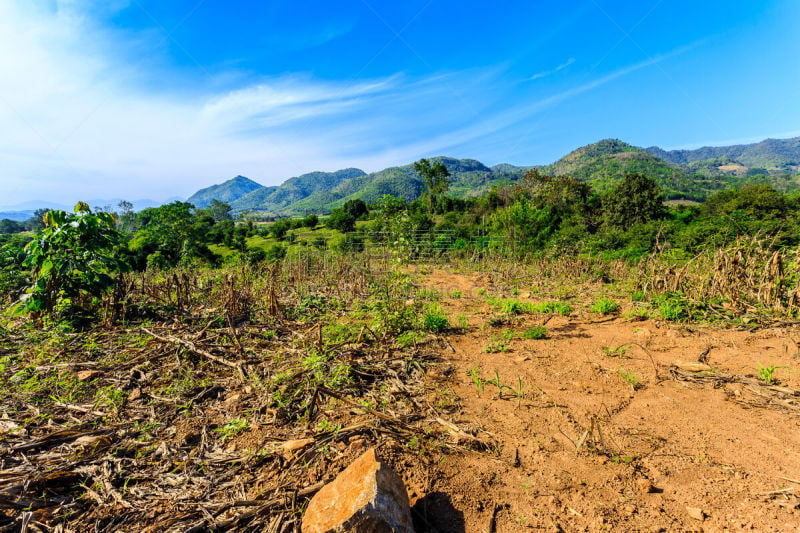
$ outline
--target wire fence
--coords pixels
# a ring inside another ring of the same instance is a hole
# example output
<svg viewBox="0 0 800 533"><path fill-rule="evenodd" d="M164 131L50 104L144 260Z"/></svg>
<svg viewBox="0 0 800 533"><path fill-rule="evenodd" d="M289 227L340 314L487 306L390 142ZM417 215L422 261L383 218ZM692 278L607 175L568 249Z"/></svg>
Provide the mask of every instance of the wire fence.
<svg viewBox="0 0 800 533"><path fill-rule="evenodd" d="M300 234L296 236L296 245L292 246L284 261L314 264L324 268L325 263L337 262L344 258L352 262L360 263L374 271L386 271L398 265L444 263L456 261L465 261L483 268L500 258L513 257L519 249L515 241L506 237L490 235L476 235L467 237L455 230L440 230L436 231L415 231L398 234L375 232L367 233L355 232L345 234L333 242L309 239L314 234Z"/></svg>

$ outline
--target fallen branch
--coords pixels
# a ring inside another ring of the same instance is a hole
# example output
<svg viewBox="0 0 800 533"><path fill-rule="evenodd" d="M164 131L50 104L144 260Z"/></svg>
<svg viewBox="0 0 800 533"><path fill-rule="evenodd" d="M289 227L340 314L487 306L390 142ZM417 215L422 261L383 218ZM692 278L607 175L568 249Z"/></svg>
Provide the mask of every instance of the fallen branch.
<svg viewBox="0 0 800 533"><path fill-rule="evenodd" d="M191 341L170 335L159 335L151 331L146 328L142 328L142 331L161 341L173 343L183 347L208 359L231 368L235 370L242 380L246 380L246 376L241 362L233 362L213 354L197 346Z"/></svg>

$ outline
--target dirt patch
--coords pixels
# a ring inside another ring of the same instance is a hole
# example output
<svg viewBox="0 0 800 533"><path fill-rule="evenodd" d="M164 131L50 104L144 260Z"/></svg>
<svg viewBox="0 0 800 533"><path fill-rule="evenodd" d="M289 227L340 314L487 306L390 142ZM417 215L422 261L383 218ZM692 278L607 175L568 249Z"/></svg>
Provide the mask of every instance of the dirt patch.
<svg viewBox="0 0 800 533"><path fill-rule="evenodd" d="M427 282L444 294L440 305L454 313L466 313L470 327L466 333L449 338L454 350L447 356L454 366L451 380L438 385L451 388L460 399L460 408L451 418L456 424L497 443L494 455L476 452L446 457L430 491L449 495L454 507L463 514L464 528L437 524L438 531L518 531L526 529L570 530L795 530L800 524L800 418L792 408L800 406L800 399L790 394L798 388L798 330L794 327L749 332L604 317L580 310L564 318L525 313L500 326L492 325L493 312L478 292L492 284L487 278L435 271ZM678 362L695 362L705 360L709 375L739 376L744 383L677 379L669 370ZM765 386L757 377L759 366L772 366L790 397L762 403ZM520 339L522 331L546 322L547 339ZM505 338L503 350L487 354L487 348L499 335ZM528 294L513 297L533 301ZM456 290L460 298L446 296ZM789 401L783 410L780 401Z"/></svg>

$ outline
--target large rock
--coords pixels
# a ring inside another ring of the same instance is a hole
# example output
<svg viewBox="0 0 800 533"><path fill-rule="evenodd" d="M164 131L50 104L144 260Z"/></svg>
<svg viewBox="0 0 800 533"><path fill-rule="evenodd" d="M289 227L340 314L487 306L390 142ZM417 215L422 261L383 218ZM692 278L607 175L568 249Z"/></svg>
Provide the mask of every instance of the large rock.
<svg viewBox="0 0 800 533"><path fill-rule="evenodd" d="M302 521L302 533L414 533L408 498L404 484L391 468L376 458L374 449L370 449L357 459L332 482L322 488L310 501Z"/></svg>

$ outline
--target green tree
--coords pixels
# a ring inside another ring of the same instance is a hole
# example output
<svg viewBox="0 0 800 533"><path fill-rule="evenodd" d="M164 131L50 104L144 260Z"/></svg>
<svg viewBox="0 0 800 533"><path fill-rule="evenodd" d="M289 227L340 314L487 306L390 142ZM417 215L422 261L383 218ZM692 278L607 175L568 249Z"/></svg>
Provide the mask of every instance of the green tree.
<svg viewBox="0 0 800 533"><path fill-rule="evenodd" d="M302 219L302 225L307 228L314 229L318 225L319 221L319 217L315 214L310 214Z"/></svg>
<svg viewBox="0 0 800 533"><path fill-rule="evenodd" d="M43 218L44 227L37 237L25 247L26 256L23 265L31 270L32 284L23 297L22 311L50 314L57 306L72 314L77 310L89 310L93 304L93 299L100 296L112 288L118 274L127 270L129 265L120 257L118 248L122 242L121 237L116 228L116 216L105 212L93 213L86 204L81 202L76 205L73 214L62 211L49 211Z"/></svg>
<svg viewBox="0 0 800 533"><path fill-rule="evenodd" d="M348 214L352 216L354 219L358 220L364 215L368 213L368 209L365 203L360 199L352 199L345 202L342 206L343 211Z"/></svg>
<svg viewBox="0 0 800 533"><path fill-rule="evenodd" d="M425 196L428 206L428 212L433 213L439 197L443 196L449 188L450 183L449 181L450 173L444 164L438 160L432 163L428 160L424 158L414 163L414 170L422 178L426 188Z"/></svg>
<svg viewBox="0 0 800 533"><path fill-rule="evenodd" d="M204 259L212 262L216 259L207 246L214 223L210 217L196 216L193 211L194 207L191 203L177 201L159 207L146 209L137 214L136 226L140 228L129 243L130 250L135 254L137 267L141 269L148 265L164 268L195 259Z"/></svg>
<svg viewBox="0 0 800 533"><path fill-rule="evenodd" d="M602 216L603 222L607 227L621 229L663 217L665 213L662 190L656 181L642 174L635 173L626 175L619 184L606 194L602 200Z"/></svg>
<svg viewBox="0 0 800 533"><path fill-rule="evenodd" d="M212 216L215 222L219 222L227 220L234 220L231 213L232 209L229 204L213 198L205 211Z"/></svg>
<svg viewBox="0 0 800 533"><path fill-rule="evenodd" d="M27 222L27 226L34 231L38 231L45 227L44 221L44 217L51 210L47 208L41 208L36 210L35 210L33 215Z"/></svg>
<svg viewBox="0 0 800 533"><path fill-rule="evenodd" d="M335 229L343 233L348 233L354 231L355 227L356 218L342 208L334 208L325 221L325 225L330 228Z"/></svg>

